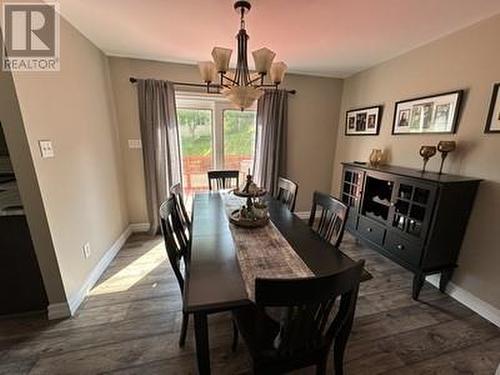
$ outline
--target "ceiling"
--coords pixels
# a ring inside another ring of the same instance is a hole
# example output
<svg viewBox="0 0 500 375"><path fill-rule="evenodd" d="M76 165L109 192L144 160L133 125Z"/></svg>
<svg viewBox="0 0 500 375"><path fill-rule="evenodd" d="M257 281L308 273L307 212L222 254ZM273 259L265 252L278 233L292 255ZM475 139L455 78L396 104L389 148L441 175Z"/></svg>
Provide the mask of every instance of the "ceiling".
<svg viewBox="0 0 500 375"><path fill-rule="evenodd" d="M265 46L275 51L278 59L287 62L290 72L324 76L345 77L496 14L500 12L500 0L253 0L251 12L247 15L247 31L250 35L249 48L253 50ZM209 59L213 45L235 49L235 35L238 31L239 21L231 0L60 0L62 14L85 35L107 54L163 61L193 63Z"/></svg>

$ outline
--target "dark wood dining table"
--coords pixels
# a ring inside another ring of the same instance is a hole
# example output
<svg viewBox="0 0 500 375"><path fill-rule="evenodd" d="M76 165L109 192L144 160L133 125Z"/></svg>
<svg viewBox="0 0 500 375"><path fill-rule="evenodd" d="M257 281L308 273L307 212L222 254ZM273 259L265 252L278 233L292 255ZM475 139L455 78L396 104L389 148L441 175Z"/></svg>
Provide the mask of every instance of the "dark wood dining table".
<svg viewBox="0 0 500 375"><path fill-rule="evenodd" d="M186 282L184 290L184 312L194 314L197 363L199 374L210 374L210 361L207 316L213 313L232 310L252 303L249 299L241 273L222 194L218 192L196 193L193 201L191 255L186 274ZM267 197L267 201L271 221L309 268L317 276L327 275L341 271L354 265L354 261L315 233L305 222L291 212L280 201ZM363 280L372 278L366 271L363 275ZM348 336L349 332L343 334Z"/></svg>

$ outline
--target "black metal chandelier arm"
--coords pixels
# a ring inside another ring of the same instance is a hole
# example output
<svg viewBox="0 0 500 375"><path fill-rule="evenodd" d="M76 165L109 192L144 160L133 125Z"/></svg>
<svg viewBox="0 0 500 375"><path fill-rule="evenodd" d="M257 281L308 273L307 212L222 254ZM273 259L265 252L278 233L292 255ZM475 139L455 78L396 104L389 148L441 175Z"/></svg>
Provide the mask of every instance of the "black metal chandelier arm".
<svg viewBox="0 0 500 375"><path fill-rule="evenodd" d="M260 75L256 77L248 82L248 84L252 84L258 81L262 82L258 85L256 86L262 86L263 84L263 79L264 75L261 73L258 74Z"/></svg>
<svg viewBox="0 0 500 375"><path fill-rule="evenodd" d="M237 35L238 47L238 51L236 71L235 79L238 84L244 86L248 85L250 78L250 73L248 68L247 59L247 48L248 36L245 29L241 28Z"/></svg>
<svg viewBox="0 0 500 375"><path fill-rule="evenodd" d="M268 87L278 89L279 85L280 84L263 84L258 87Z"/></svg>
<svg viewBox="0 0 500 375"><path fill-rule="evenodd" d="M225 75L224 73L220 73L221 77L220 85L224 85L224 79L225 79L236 85L238 85L238 82Z"/></svg>

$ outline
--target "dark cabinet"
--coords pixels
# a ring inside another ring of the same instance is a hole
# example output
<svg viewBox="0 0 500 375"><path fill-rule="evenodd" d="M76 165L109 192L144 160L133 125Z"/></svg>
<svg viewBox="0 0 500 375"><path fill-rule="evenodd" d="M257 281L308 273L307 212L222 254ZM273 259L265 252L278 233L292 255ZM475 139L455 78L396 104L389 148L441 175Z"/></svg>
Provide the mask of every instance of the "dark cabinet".
<svg viewBox="0 0 500 375"><path fill-rule="evenodd" d="M441 273L440 290L444 290L455 269L460 248L480 180L472 178L430 172L422 173L416 169L388 166L374 167L352 163L343 163L343 178L341 190L341 200L350 207L349 218L345 227L356 237L414 273L413 297L417 299L426 275L437 273Z"/></svg>
<svg viewBox="0 0 500 375"><path fill-rule="evenodd" d="M42 311L46 310L48 302L40 271L25 216L21 215L16 215L12 216L0 216L0 316L35 311Z"/></svg>

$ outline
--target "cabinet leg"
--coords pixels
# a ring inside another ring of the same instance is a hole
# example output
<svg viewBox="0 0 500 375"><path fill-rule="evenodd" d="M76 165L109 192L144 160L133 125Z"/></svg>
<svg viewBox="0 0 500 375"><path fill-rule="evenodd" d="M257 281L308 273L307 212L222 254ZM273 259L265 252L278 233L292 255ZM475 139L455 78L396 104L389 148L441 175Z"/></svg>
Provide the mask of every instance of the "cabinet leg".
<svg viewBox="0 0 500 375"><path fill-rule="evenodd" d="M443 293L445 293L448 282L450 281L454 272L454 271L453 267L452 269L448 269L441 272L441 275L439 285L439 290Z"/></svg>
<svg viewBox="0 0 500 375"><path fill-rule="evenodd" d="M414 300L418 300L418 299L420 292L425 280L425 274L420 273L416 273L414 276L413 283L413 291L412 296Z"/></svg>

